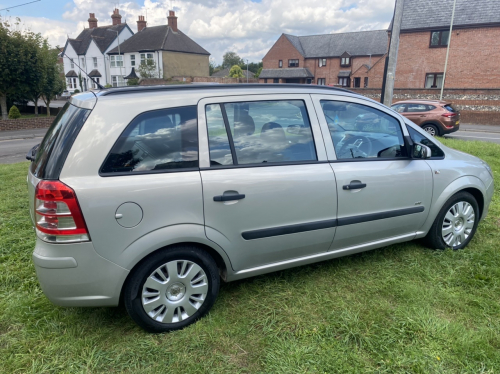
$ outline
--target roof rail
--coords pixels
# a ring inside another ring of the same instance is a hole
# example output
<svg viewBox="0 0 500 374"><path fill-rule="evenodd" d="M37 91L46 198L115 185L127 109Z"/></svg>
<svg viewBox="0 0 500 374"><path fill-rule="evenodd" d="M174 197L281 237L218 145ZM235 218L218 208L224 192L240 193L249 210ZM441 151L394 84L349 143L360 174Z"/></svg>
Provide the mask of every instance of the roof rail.
<svg viewBox="0 0 500 374"><path fill-rule="evenodd" d="M219 84L209 85L203 84L167 85L145 86L123 87L105 89L100 91L98 95L101 96L120 95L147 92L169 91L186 90L193 90L202 89L207 90L253 88L274 88L278 87L283 88L298 88L302 89L309 88L329 90L331 91L348 92L352 93L354 92L341 88L333 87L329 86L300 84L257 84L259 83L249 84Z"/></svg>

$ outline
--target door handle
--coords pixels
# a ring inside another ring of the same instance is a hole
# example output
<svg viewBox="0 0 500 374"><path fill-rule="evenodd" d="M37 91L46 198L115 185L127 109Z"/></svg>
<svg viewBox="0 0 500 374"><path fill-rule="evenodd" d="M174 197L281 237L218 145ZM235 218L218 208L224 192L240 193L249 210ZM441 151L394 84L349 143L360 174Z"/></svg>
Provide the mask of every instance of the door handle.
<svg viewBox="0 0 500 374"><path fill-rule="evenodd" d="M367 185L364 183L350 183L349 185L345 185L343 186L343 190L353 190L365 188Z"/></svg>
<svg viewBox="0 0 500 374"><path fill-rule="evenodd" d="M236 194L234 195L224 195L214 196L213 200L217 202L231 201L240 200L245 198L245 194Z"/></svg>

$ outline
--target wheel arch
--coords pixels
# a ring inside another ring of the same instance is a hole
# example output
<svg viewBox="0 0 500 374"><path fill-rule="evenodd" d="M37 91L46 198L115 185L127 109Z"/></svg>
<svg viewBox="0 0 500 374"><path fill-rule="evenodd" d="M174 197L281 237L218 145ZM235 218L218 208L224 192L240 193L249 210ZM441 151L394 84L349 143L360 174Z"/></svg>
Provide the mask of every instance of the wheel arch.
<svg viewBox="0 0 500 374"><path fill-rule="evenodd" d="M441 136L442 132L441 125L437 122L430 120L432 121L427 121L421 124L420 127L423 129L424 126L428 125L432 125L437 128L436 129L438 134L437 135Z"/></svg>

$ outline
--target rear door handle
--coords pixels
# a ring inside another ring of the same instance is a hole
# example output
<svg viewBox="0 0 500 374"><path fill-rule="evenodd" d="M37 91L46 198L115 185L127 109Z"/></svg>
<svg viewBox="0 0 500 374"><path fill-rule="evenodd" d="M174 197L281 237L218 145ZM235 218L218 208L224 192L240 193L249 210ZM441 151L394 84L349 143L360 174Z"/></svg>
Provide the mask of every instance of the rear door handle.
<svg viewBox="0 0 500 374"><path fill-rule="evenodd" d="M217 202L231 201L240 200L245 198L245 194L237 194L235 195L224 195L214 196L213 200Z"/></svg>
<svg viewBox="0 0 500 374"><path fill-rule="evenodd" d="M343 186L343 190L353 190L365 188L367 185L364 183L351 183L351 184Z"/></svg>

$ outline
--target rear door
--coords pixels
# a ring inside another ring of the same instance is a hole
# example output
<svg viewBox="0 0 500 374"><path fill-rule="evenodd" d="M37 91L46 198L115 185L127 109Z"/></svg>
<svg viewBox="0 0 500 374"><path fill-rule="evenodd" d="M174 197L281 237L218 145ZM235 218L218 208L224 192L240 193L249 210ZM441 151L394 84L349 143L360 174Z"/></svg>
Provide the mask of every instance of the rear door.
<svg viewBox="0 0 500 374"><path fill-rule="evenodd" d="M214 98L202 100L198 105L200 149L206 235L228 253L234 270L238 271L327 251L335 234L337 203L335 177L327 161L321 134L309 95L260 95L255 96Z"/></svg>
<svg viewBox="0 0 500 374"><path fill-rule="evenodd" d="M408 157L404 139L408 134L407 129L398 118L393 116L393 112L383 106L360 99L318 95L312 95L325 139L327 154L336 177L338 198L338 226L331 250L338 250L355 246L362 246L381 241L410 240L422 225L428 214L432 197L432 171L424 160L415 160ZM356 125L356 119L361 115L373 120L373 124L367 124L360 130Z"/></svg>

